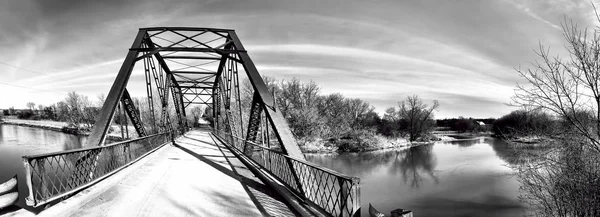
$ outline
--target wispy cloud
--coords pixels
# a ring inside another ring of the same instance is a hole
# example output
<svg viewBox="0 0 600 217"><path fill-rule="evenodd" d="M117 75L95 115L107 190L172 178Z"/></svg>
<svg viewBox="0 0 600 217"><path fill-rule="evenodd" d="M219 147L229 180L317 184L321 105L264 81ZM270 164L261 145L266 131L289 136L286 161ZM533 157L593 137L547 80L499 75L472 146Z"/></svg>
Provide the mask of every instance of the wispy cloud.
<svg viewBox="0 0 600 217"><path fill-rule="evenodd" d="M522 82L513 70L513 66L526 65L536 57L532 51L540 40L553 47L561 47L562 39L557 25L566 16L587 25L593 24L595 19L587 0L572 1L560 0L545 1L527 0L523 1L503 0L479 1L364 1L352 0L343 2L311 0L301 1L199 1L182 0L175 2L145 1L141 2L121 1L98 2L89 0L76 1L23 0L0 2L0 44L3 48L0 59L12 65L50 75L46 76L0 65L1 81L18 85L56 91L46 93L34 90L0 85L0 91L19 93L20 97L1 95L0 108L11 106L22 107L28 101L38 101L44 105L64 98L56 92L75 90L91 97L107 92L139 27L154 26L203 26L235 29L261 73L280 79L298 78L305 81L312 80L320 85L324 93L340 92L351 97L359 97L369 101L381 111L409 95L417 94L428 100L438 99L443 105L437 116L498 116L513 109L502 104L508 101L516 82ZM144 96L142 74L137 68L130 80L130 92L134 95Z"/></svg>
<svg viewBox="0 0 600 217"><path fill-rule="evenodd" d="M540 21L556 29L561 29L561 27L541 17L537 14L535 13L529 8L522 4L521 4L513 2L511 3L517 8L525 13L531 17Z"/></svg>

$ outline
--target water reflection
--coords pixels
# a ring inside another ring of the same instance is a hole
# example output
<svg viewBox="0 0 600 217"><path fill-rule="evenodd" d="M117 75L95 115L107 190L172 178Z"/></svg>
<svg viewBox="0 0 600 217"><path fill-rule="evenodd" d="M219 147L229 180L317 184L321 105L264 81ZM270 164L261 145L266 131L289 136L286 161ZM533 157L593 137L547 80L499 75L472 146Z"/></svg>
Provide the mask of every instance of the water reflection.
<svg viewBox="0 0 600 217"><path fill-rule="evenodd" d="M519 152L508 148L502 141L484 137L475 139L446 142L438 142L434 144L418 146L402 150L389 150L361 153L330 155L308 155L307 160L343 173L361 178L361 207L368 207L368 203L372 203L383 212L388 214L392 209L403 208L412 210L419 216L518 216L523 214L524 207L518 199L519 191L519 184L512 174L512 170L506 166L507 162L514 163L514 158L524 159ZM367 216L366 210L363 210L362 216Z"/></svg>
<svg viewBox="0 0 600 217"><path fill-rule="evenodd" d="M432 153L433 144L424 145L413 147L407 150L399 152L396 152L396 156L389 168L390 173L401 173L405 184L410 184L411 187L415 188L419 188L420 184L423 180L423 175L427 176L437 184L439 181L434 172L436 161L435 157Z"/></svg>
<svg viewBox="0 0 600 217"><path fill-rule="evenodd" d="M515 166L524 164L524 163L537 161L543 159L537 157L545 154L550 148L549 146L540 145L522 144L511 144L505 141L496 139L487 139L486 142L491 145L497 156L503 160L511 166Z"/></svg>
<svg viewBox="0 0 600 217"><path fill-rule="evenodd" d="M460 147L468 147L472 146L476 144L482 143L484 140L484 138L482 137L479 138L469 139L458 140L454 141L450 141L446 142L452 144L457 145Z"/></svg>

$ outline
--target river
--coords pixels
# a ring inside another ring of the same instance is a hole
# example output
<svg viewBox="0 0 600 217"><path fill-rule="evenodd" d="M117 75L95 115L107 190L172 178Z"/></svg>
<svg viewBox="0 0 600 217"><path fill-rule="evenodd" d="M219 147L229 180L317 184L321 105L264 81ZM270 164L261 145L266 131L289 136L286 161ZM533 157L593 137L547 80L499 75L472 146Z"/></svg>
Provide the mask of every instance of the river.
<svg viewBox="0 0 600 217"><path fill-rule="evenodd" d="M438 142L428 145L423 145L401 150L390 150L333 155L307 154L307 160L343 173L361 178L361 185L362 216L367 216L368 204L372 203L379 210L387 214L394 209L400 208L412 210L416 216L522 216L526 206L518 201L519 184L507 165L518 163L519 152L509 148L505 142L491 138L480 138L473 140L446 142ZM19 180L19 191L26 195L27 191L24 169L21 156L79 148L85 143L86 138L49 130L11 125L0 125L0 182L18 174ZM24 197L20 196L18 205L25 208Z"/></svg>
<svg viewBox="0 0 600 217"><path fill-rule="evenodd" d="M307 156L307 160L348 175L360 177L360 192L362 212L362 216L368 216L368 207L370 202L376 208L387 215L393 210L399 208L411 210L415 216L423 217L434 216L499 216L523 216L526 206L518 200L519 192L519 183L508 165L518 163L518 153L512 149L503 141L492 138L477 138L479 139L448 142L437 142L433 144L418 146L402 150L389 150L359 153L350 153L335 155L326 155L312 154Z"/></svg>
<svg viewBox="0 0 600 217"><path fill-rule="evenodd" d="M0 182L4 181L12 177L17 173L19 181L18 181L20 196L17 206L25 207L25 201L23 195L27 195L27 188L25 180L25 174L23 162L21 157L24 155L31 155L73 149L82 147L86 139L86 136L78 136L50 130L4 124L0 124Z"/></svg>

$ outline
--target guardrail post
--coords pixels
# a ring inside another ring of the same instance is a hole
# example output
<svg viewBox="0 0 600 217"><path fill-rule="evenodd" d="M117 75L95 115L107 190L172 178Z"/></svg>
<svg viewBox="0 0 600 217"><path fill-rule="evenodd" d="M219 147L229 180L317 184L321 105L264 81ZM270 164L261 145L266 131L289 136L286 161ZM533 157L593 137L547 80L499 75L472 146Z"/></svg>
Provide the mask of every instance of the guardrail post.
<svg viewBox="0 0 600 217"><path fill-rule="evenodd" d="M126 159L126 160L128 163L131 159L130 149L130 145L125 145L123 148L123 154Z"/></svg>
<svg viewBox="0 0 600 217"><path fill-rule="evenodd" d="M353 184L351 190L350 189L351 195L350 195L352 202L353 200L352 208L353 216L356 217L360 217L361 215L361 213L360 208L361 210L360 204L361 206L360 197L360 179L356 177L353 177L351 183Z"/></svg>
<svg viewBox="0 0 600 217"><path fill-rule="evenodd" d="M339 197L340 203L340 212L342 215L340 216L346 216L346 214L350 214L346 212L347 207L347 202L349 194L348 190L347 192L348 187L349 187L347 183L344 179L338 178L338 182L340 189L340 199Z"/></svg>
<svg viewBox="0 0 600 217"><path fill-rule="evenodd" d="M31 177L32 172L31 165L28 160L29 159L24 158L22 159L24 164L26 177L26 183L28 187L28 190L29 194L26 198L25 200L27 205L31 206L35 205L35 197L32 186L32 175Z"/></svg>
<svg viewBox="0 0 600 217"><path fill-rule="evenodd" d="M38 165L40 176L40 186L41 194L42 196L46 196L50 194L48 194L47 182L44 178L45 174L46 174L45 169L45 163L38 160Z"/></svg>

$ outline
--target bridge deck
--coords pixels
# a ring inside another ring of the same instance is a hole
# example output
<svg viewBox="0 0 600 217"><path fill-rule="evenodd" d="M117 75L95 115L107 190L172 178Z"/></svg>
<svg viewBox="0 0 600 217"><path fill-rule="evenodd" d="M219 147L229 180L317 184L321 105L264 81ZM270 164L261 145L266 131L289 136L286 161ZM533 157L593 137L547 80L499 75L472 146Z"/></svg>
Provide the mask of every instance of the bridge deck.
<svg viewBox="0 0 600 217"><path fill-rule="evenodd" d="M270 188L262 183L231 153L223 146L211 138L207 130L196 130L187 133L184 137L178 139L174 145L167 145L151 155L147 156L148 160L118 183L82 205L72 216L219 216L293 216L292 212Z"/></svg>

